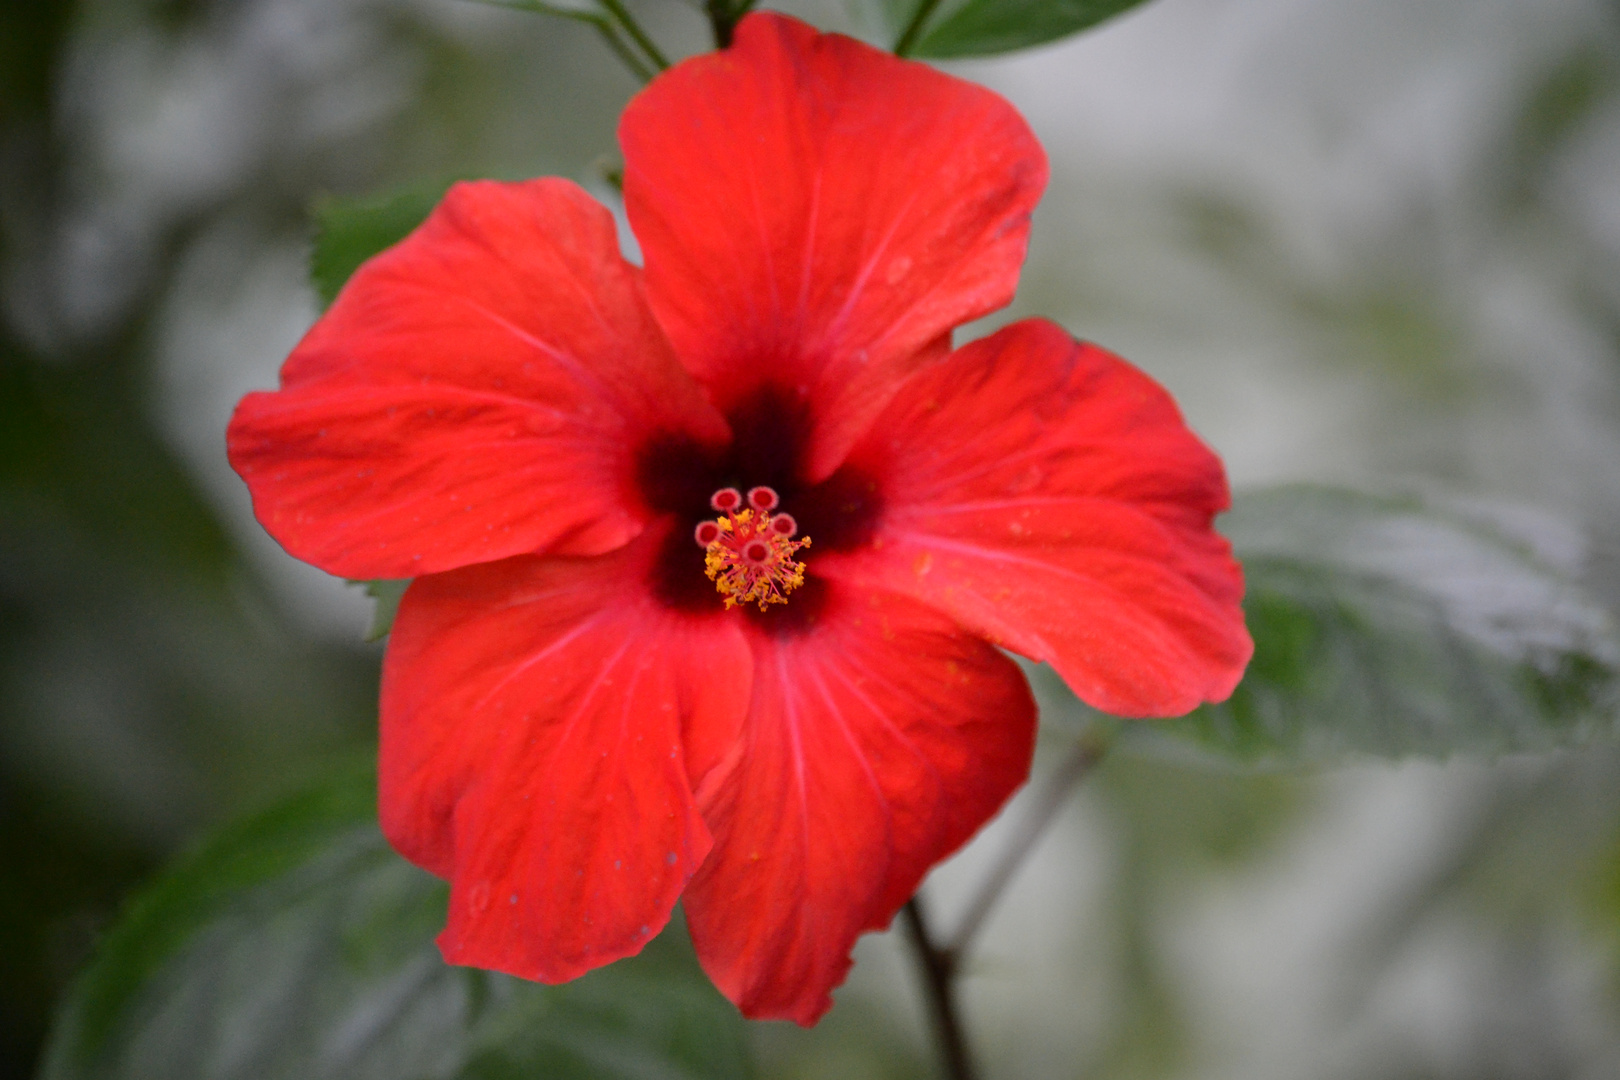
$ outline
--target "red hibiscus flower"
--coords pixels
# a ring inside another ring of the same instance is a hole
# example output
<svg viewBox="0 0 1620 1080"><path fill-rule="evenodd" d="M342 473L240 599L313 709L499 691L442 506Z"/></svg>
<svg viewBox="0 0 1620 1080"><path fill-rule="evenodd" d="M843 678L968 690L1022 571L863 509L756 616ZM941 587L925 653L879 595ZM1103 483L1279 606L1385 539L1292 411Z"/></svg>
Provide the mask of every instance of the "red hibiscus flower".
<svg viewBox="0 0 1620 1080"><path fill-rule="evenodd" d="M380 812L384 832L405 856L452 882L445 957L555 983L642 949L682 898L695 950L716 984L749 1015L814 1022L847 972L856 936L887 925L930 867L965 842L1027 776L1035 713L1025 678L1000 648L1051 664L1082 699L1121 716L1175 715L1230 694L1252 649L1240 615L1241 573L1210 523L1229 499L1221 467L1150 378L1045 321L1024 321L952 352L951 329L1010 301L1046 168L1041 148L1011 106L984 89L777 15L743 20L731 49L678 64L632 101L621 120L626 206L646 268L621 258L611 214L566 180L458 184L413 236L364 265L283 366L280 391L248 395L232 420L228 448L264 526L293 554L345 578L415 578L399 609L382 670Z"/></svg>

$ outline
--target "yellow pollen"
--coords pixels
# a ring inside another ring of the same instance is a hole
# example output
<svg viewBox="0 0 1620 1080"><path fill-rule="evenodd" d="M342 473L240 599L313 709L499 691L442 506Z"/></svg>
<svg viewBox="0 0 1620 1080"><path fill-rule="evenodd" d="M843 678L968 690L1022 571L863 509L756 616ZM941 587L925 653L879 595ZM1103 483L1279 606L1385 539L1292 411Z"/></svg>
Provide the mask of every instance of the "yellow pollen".
<svg viewBox="0 0 1620 1080"><path fill-rule="evenodd" d="M772 604L786 603L788 594L804 583L804 565L793 558L794 554L812 543L808 537L796 539L772 527L781 515L753 509L743 509L721 515L716 521L718 535L705 549L706 573L723 597L727 609L754 601L763 612Z"/></svg>

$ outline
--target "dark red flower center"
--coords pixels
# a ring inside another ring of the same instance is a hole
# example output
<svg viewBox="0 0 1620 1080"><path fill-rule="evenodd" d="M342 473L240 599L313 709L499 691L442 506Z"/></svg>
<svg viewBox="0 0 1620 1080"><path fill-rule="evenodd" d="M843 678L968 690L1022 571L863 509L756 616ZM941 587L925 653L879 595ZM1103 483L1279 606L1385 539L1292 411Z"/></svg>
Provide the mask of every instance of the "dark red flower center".
<svg viewBox="0 0 1620 1080"><path fill-rule="evenodd" d="M809 431L804 413L786 393L767 389L728 414L734 437L731 445L717 452L685 439L661 438L645 444L640 455L637 479L642 500L653 512L672 514L677 521L655 570L654 592L667 605L691 612L718 610L728 595L709 574L708 549L722 536L718 516L748 510L768 517L775 533L753 537L728 555L757 570L781 556L780 540L798 543L793 537L813 537L816 552L847 551L867 544L883 506L877 480L848 465L819 483L805 483L801 470ZM794 588L792 604L766 603L766 613L753 612L753 617L781 632L810 622L821 601L813 564L805 562L803 584ZM769 500L763 508L749 504L753 497ZM772 511L791 506L791 514Z"/></svg>

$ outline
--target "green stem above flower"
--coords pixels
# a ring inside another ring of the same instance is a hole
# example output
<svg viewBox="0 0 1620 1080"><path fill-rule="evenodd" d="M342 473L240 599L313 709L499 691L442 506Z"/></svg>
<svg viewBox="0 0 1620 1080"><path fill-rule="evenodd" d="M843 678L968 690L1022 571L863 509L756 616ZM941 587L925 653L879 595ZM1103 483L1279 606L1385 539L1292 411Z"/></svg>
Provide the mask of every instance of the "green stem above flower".
<svg viewBox="0 0 1620 1080"><path fill-rule="evenodd" d="M595 10L563 6L543 0L476 0L489 5L568 19L592 26L629 71L641 82L646 83L658 72L670 66L668 60L619 0L599 0L601 7Z"/></svg>
<svg viewBox="0 0 1620 1080"><path fill-rule="evenodd" d="M659 49L651 38L639 25L620 0L597 0L619 25L624 32L645 54L647 58L659 72L669 67L669 61Z"/></svg>
<svg viewBox="0 0 1620 1080"><path fill-rule="evenodd" d="M929 18L939 5L940 0L920 0L910 20L897 40L893 48L894 54L901 57L908 56L921 38L923 29Z"/></svg>
<svg viewBox="0 0 1620 1080"><path fill-rule="evenodd" d="M704 7L710 22L717 48L726 48L730 46L733 32L737 23L755 6L757 0L705 0Z"/></svg>

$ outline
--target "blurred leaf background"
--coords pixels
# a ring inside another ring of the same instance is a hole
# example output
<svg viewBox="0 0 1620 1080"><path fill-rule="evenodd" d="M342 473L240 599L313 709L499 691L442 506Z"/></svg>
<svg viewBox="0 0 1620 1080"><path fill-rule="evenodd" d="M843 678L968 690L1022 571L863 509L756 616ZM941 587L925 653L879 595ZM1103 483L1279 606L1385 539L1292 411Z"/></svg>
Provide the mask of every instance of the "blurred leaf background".
<svg viewBox="0 0 1620 1080"><path fill-rule="evenodd" d="M1399 682L1416 616L1377 587L1324 593L1296 571L1301 554L1365 572L1379 545L1346 539L1415 505L1446 507L1443 525L1495 544L1472 578L1418 559L1403 570L1443 613L1464 610L1495 580L1572 593L1557 625L1566 643L1620 600L1620 4L1595 0L1153 0L1078 39L950 68L1014 99L1054 160L1022 290L1007 318L1040 312L1131 358L1170 386L1243 489L1293 482L1346 485L1375 493L1312 518L1326 532L1254 568L1268 595L1321 616L1267 623L1282 646L1307 640L1344 662L1294 728L1266 729L1269 668L1249 704L1190 720L1192 741L1133 732L1069 808L992 920L966 980L967 1021L989 1077L1499 1080L1620 1076L1620 758L1576 672L1553 688L1571 724L1596 731L1575 749L1503 754L1541 744L1512 734L1519 668L1456 677L1493 688L1487 704ZM313 222L348 199L404 215L454 176L571 175L611 201L615 116L636 86L587 27L453 0L29 0L0 17L0 1077L34 1076L50 1013L140 882L210 828L296 788L371 745L379 645L363 642L372 604L361 591L289 560L256 526L222 453L224 420L242 392L264 387L322 302L308 276ZM794 1078L922 1077L934 1063L902 945L886 934L862 942L854 976L820 1028L752 1027L760 1074ZM892 0L773 5L876 41L893 40ZM945 922L1008 830L1002 819L928 884ZM630 5L674 55L705 48L703 19L682 0ZM1090 721L1044 683L1048 717L1038 776ZM1309 749L1306 768L1228 751L1257 729ZM1341 691L1370 670L1410 696L1369 704ZM1263 499L1232 519L1267 545ZM351 267L316 264L315 282L328 291ZM933 27L982 8L945 4ZM1482 662L1466 647L1443 664Z"/></svg>

